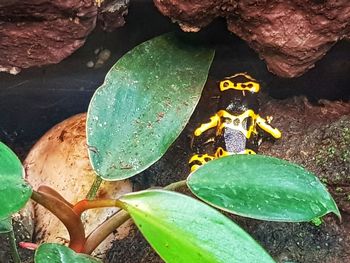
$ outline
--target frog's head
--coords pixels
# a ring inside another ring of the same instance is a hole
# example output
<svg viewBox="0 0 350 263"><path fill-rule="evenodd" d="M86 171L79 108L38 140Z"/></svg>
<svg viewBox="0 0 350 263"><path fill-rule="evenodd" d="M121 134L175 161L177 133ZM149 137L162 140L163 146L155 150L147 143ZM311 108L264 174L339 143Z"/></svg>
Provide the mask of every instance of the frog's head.
<svg viewBox="0 0 350 263"><path fill-rule="evenodd" d="M224 80L220 81L220 91L223 91L231 89L238 90L243 92L243 94L247 91L252 93L256 93L259 92L260 88L260 84L254 79L250 76L245 73L239 73L229 77L225 78Z"/></svg>

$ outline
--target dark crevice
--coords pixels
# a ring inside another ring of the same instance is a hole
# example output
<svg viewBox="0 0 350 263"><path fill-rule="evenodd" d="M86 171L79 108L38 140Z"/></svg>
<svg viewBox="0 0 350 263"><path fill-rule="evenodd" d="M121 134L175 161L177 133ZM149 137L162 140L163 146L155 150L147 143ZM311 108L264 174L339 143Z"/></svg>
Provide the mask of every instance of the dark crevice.
<svg viewBox="0 0 350 263"><path fill-rule="evenodd" d="M76 12L66 11L68 10L62 10L51 5L45 6L46 5L37 6L33 7L32 5L22 5L14 10L12 6L6 7L1 8L0 13L0 21L11 23L26 23L37 22L50 21L58 19L68 19L76 17Z"/></svg>
<svg viewBox="0 0 350 263"><path fill-rule="evenodd" d="M28 23L35 22L42 22L46 20L41 17L38 17L22 15L17 15L19 16L0 16L0 21L6 22L9 23L20 23L24 22Z"/></svg>

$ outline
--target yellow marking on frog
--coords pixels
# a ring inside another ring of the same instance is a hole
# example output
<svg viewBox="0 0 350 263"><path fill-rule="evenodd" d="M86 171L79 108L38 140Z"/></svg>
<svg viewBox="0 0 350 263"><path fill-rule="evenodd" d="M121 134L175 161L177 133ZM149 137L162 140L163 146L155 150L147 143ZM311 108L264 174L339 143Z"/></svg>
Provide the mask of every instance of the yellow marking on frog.
<svg viewBox="0 0 350 263"><path fill-rule="evenodd" d="M222 132L223 127L224 128L228 128L233 130L237 130L244 134L247 139L249 139L250 138L252 133L256 133L255 126L255 121L257 117L253 110L249 109L243 113L237 116L231 114L224 110L220 110L217 114L222 117L226 119L225 121L221 123L218 127L217 133L219 136ZM245 119L246 120L250 117L251 119L251 123L248 128L243 127Z"/></svg>
<svg viewBox="0 0 350 263"><path fill-rule="evenodd" d="M240 90L242 91L244 96L245 96L245 91L249 91L250 92L255 93L259 92L260 88L260 84L254 79L248 75L243 73L238 73L228 78L234 78L238 76L242 76L248 79L249 79L249 81L243 82L237 82L237 83L230 81L232 80L226 79L220 82L220 91L224 91L230 89Z"/></svg>
<svg viewBox="0 0 350 263"><path fill-rule="evenodd" d="M278 129L274 128L268 124L266 120L261 117L252 110L248 109L243 113L237 116L231 114L224 110L218 111L214 116L210 117L210 122L203 124L198 128L194 132L195 136L200 136L204 132L212 128L217 127L216 135L220 135L223 128L227 128L240 131L248 139L250 138L252 133L256 134L256 124L262 129L273 136L275 138L281 138L281 133ZM243 127L245 120L250 117L251 119L251 123L248 128ZM224 117L226 120L222 120Z"/></svg>
<svg viewBox="0 0 350 263"><path fill-rule="evenodd" d="M249 109L240 115L236 116L231 114L224 110L218 111L215 115L210 118L210 122L203 124L195 130L195 136L200 136L204 132L212 128L217 127L217 135L221 134L223 128L228 128L242 132L245 136L245 137L249 139L252 133L256 133L255 128L255 121L257 117L253 110ZM252 122L248 129L243 127L244 122L248 117L252 117ZM224 118L227 120L222 120Z"/></svg>
<svg viewBox="0 0 350 263"><path fill-rule="evenodd" d="M250 149L246 149L240 152L236 153L230 152L225 150L221 147L218 147L215 153L215 159L231 155L236 154L256 154L255 151L254 151Z"/></svg>
<svg viewBox="0 0 350 263"><path fill-rule="evenodd" d="M277 139L281 138L281 132L276 128L274 128L271 126L269 124L266 120L258 115L257 116L256 123L261 129L270 134L275 138Z"/></svg>
<svg viewBox="0 0 350 263"><path fill-rule="evenodd" d="M196 154L189 160L189 164L190 164L195 161L197 161L201 163L199 164L195 164L191 166L191 172L193 172L199 168L201 166L209 162L207 159L209 158L211 162L211 160L217 159L222 157L232 155L236 153L232 153L225 150L221 147L218 147L216 151L214 156L211 156L207 154L200 155ZM246 149L243 151L236 154L256 154L253 150L249 149Z"/></svg>
<svg viewBox="0 0 350 263"><path fill-rule="evenodd" d="M196 136L200 136L203 132L215 127L220 123L220 116L217 114L213 115L215 116L210 117L210 122L203 124L201 124L201 126L195 130L194 135Z"/></svg>
<svg viewBox="0 0 350 263"><path fill-rule="evenodd" d="M193 172L198 169L198 168L202 166L202 164L198 165L200 164L194 164L196 165L192 165L191 168L190 172L192 173Z"/></svg>
<svg viewBox="0 0 350 263"><path fill-rule="evenodd" d="M245 149L244 151L237 153L240 154L248 154L249 155L256 154L256 152L250 149Z"/></svg>
<svg viewBox="0 0 350 263"><path fill-rule="evenodd" d="M232 153L230 153L222 148L223 147L218 147L215 153L215 158L218 158L230 155Z"/></svg>
<svg viewBox="0 0 350 263"><path fill-rule="evenodd" d="M201 155L195 154L194 157L193 155L189 161L189 164L195 161L198 161L202 164L195 164L191 166L191 172L195 171L197 169L202 165L208 162L206 159L212 160L216 158L215 157L207 154L203 154Z"/></svg>

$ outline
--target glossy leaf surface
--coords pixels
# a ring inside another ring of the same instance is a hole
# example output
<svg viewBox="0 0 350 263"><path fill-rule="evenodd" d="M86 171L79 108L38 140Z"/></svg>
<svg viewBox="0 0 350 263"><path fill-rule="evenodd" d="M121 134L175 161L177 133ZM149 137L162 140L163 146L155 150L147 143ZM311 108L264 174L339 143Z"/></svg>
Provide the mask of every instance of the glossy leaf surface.
<svg viewBox="0 0 350 263"><path fill-rule="evenodd" d="M187 183L192 192L201 199L212 205L232 213L247 217L266 220L294 222L309 221L317 217L321 217L331 211L339 216L340 214L335 202L325 187L316 176L301 167L283 160L266 156L258 155L233 155L226 157L214 160L201 167L189 176Z"/></svg>
<svg viewBox="0 0 350 263"><path fill-rule="evenodd" d="M166 262L171 263L214 263L218 262L227 263L236 262L243 263L260 262L258 263L270 262L274 262L261 246L256 243L251 237L232 221L214 209L203 203L190 197L178 193L162 190L149 190L125 195L120 200L133 219L140 230L151 245Z"/></svg>
<svg viewBox="0 0 350 263"><path fill-rule="evenodd" d="M114 65L107 75L104 84L95 92L89 107L87 121L87 140L89 147L89 155L94 169L104 180L119 180L130 177L144 170L160 158L179 135L189 119L198 101L207 78L209 68L214 54L213 50L184 43L172 34L166 34L143 43L127 53Z"/></svg>
<svg viewBox="0 0 350 263"><path fill-rule="evenodd" d="M76 253L72 250L64 245L49 243L45 243L40 245L38 249L36 250L35 255L35 263L91 263L102 263L102 261L92 257L85 254Z"/></svg>
<svg viewBox="0 0 350 263"><path fill-rule="evenodd" d="M18 158L7 146L0 142L0 203L1 201L0 210L0 220L8 217L22 208L31 196L32 188L23 180L23 169L20 161Z"/></svg>

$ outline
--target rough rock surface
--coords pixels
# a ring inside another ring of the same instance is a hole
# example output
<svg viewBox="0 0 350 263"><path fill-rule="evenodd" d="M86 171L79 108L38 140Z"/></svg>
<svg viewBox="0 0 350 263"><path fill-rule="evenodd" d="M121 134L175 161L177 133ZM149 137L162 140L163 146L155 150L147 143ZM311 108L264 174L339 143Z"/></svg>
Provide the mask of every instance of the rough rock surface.
<svg viewBox="0 0 350 263"><path fill-rule="evenodd" d="M102 21L103 28L109 30L124 24L123 15L126 15L127 0L113 0L105 1L99 10L94 0L72 0L68 1L64 0L12 0L10 1L0 0L0 70L14 74L18 73L21 68L57 63L71 54L84 44L87 35L95 28L97 17Z"/></svg>
<svg viewBox="0 0 350 263"><path fill-rule="evenodd" d="M315 62L322 58L326 53L338 40L350 37L350 0L326 0L322 1L312 0L305 1L297 0L282 1L278 0L262 1L253 0L249 1L207 0L154 0L155 5L165 15L170 17L179 24L184 31L197 31L208 24L217 17L222 17L226 18L229 31L233 32L246 41L254 49L258 52L261 58L265 60L270 71L282 77L295 77L301 75L314 66Z"/></svg>
<svg viewBox="0 0 350 263"><path fill-rule="evenodd" d="M101 7L98 11L98 20L103 30L110 32L119 27L123 26L125 23L124 17L127 15L128 11L129 0L105 0L104 2L103 0Z"/></svg>

